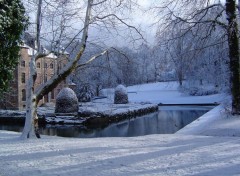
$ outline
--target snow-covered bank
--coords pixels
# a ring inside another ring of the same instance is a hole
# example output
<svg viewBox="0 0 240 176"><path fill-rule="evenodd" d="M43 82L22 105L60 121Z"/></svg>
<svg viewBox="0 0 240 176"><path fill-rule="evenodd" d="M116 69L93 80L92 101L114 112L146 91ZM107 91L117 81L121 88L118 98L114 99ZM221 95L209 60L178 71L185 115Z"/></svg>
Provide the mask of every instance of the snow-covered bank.
<svg viewBox="0 0 240 176"><path fill-rule="evenodd" d="M231 136L240 137L240 117L238 116L233 116L231 115L227 112L226 111L222 105L220 105L215 108L202 116L193 122L177 132L177 134L190 134L194 135L194 134L198 135L213 136Z"/></svg>
<svg viewBox="0 0 240 176"><path fill-rule="evenodd" d="M106 123L108 124L113 122L117 122L121 120L128 119L139 116L158 111L158 105L150 103L137 103L119 104L95 102L89 102L85 103L80 103L79 109L78 113L55 113L55 109L54 106L46 107L39 107L37 110L39 117L39 123L42 124L76 124L74 125L81 124L87 124L91 125L93 122L97 127L96 121L97 119L97 123L101 123L99 126L103 125L102 123ZM0 123L8 123L24 124L25 118L25 111L18 111L0 110Z"/></svg>
<svg viewBox="0 0 240 176"><path fill-rule="evenodd" d="M177 176L188 175L216 175L220 176L233 175L238 175L240 172L240 138L226 137L210 137L182 135L153 135L130 138L106 138L84 139L75 139L44 136L41 140L18 141L16 138L20 135L12 132L0 131L0 141L1 145L0 152L0 176L23 176L27 175L42 176L74 176L78 175L87 176L114 176L158 175L173 175Z"/></svg>
<svg viewBox="0 0 240 176"><path fill-rule="evenodd" d="M210 126L221 118L221 113L224 113L224 109L222 105L219 105L199 118L193 122L189 124L182 129L177 132L177 134L193 134L191 135L198 134L196 135L203 134Z"/></svg>

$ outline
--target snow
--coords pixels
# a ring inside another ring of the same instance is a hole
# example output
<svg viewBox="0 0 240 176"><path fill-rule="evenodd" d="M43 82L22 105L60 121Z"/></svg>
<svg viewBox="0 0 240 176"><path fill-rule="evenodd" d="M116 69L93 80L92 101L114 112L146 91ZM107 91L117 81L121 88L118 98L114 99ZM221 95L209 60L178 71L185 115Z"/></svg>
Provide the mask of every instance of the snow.
<svg viewBox="0 0 240 176"><path fill-rule="evenodd" d="M58 94L56 98L57 99L62 99L60 100L65 99L63 100L71 99L77 99L75 92L70 88L68 87L66 87L62 89Z"/></svg>
<svg viewBox="0 0 240 176"><path fill-rule="evenodd" d="M122 85L118 85L115 89L115 91L121 92L123 94L127 94L127 90L126 87Z"/></svg>
<svg viewBox="0 0 240 176"><path fill-rule="evenodd" d="M57 59L56 58L58 57L53 53L48 54L46 57L51 58Z"/></svg>
<svg viewBox="0 0 240 176"><path fill-rule="evenodd" d="M128 102L128 98L127 89L126 87L122 85L118 85L115 89L114 98L114 104L127 104Z"/></svg>
<svg viewBox="0 0 240 176"><path fill-rule="evenodd" d="M95 103L89 102L87 103L81 103L81 105L79 108L79 112L86 112L84 111L95 113L100 113L105 114L109 116L113 116L117 114L125 113L131 111L136 111L140 109L144 109L154 107L157 105L153 104L140 104L136 103L122 104L113 104L99 103Z"/></svg>
<svg viewBox="0 0 240 176"><path fill-rule="evenodd" d="M229 97L223 94L217 94L206 96L194 96L186 95L178 91L178 86L177 82L170 82L166 83L162 82L158 82L158 83L145 84L141 85L131 86L127 88L129 102L141 102L145 101L158 104L160 103L167 104L194 104L198 103L207 104L211 103L220 102ZM102 91L102 94L106 96L111 100L113 99L113 89L110 89Z"/></svg>
<svg viewBox="0 0 240 176"><path fill-rule="evenodd" d="M134 99L135 101L140 102L142 101L142 98L139 97L145 97L147 101L154 103L171 104L194 104L198 102L205 104L218 102L223 99L220 97L225 95L219 95L201 96L193 96L195 97L189 96L183 96L182 93L181 93L174 91L169 91L165 90L167 91L163 91L162 90L161 95L159 91L153 91L149 93L147 93L144 91L139 91L135 94L131 94L129 95L129 99L130 101ZM157 97L156 95L157 93Z"/></svg>
<svg viewBox="0 0 240 176"><path fill-rule="evenodd" d="M20 176L28 175L41 176L90 175L99 176L126 175L130 176L143 175L173 175L177 176L184 175L240 175L240 129L239 131L240 121L239 116L231 116L224 105L219 105L211 111L207 113L175 134L157 134L144 136L124 138L64 138L53 136L44 136L40 139L33 139L24 141L19 139L20 133L5 131L0 131L0 176ZM182 94L177 91L177 86L168 87L161 83L147 85L128 87L128 91L136 92L138 93L130 93L132 101L142 102L146 101L155 102L181 103L192 102L196 103L217 102L221 103L227 98L226 95L216 95L200 97L192 97Z"/></svg>
<svg viewBox="0 0 240 176"><path fill-rule="evenodd" d="M79 108L78 101L77 97L75 93L71 88L67 87L66 87L62 89L61 90L58 94L56 98L56 103L55 112L58 113L77 113Z"/></svg>
<svg viewBox="0 0 240 176"><path fill-rule="evenodd" d="M31 56L32 56L32 55L37 53L37 50L36 50L24 43L20 45L21 47L29 49L26 51L28 51L28 55Z"/></svg>
<svg viewBox="0 0 240 176"><path fill-rule="evenodd" d="M36 54L37 52L38 51L28 46L28 55L31 56Z"/></svg>

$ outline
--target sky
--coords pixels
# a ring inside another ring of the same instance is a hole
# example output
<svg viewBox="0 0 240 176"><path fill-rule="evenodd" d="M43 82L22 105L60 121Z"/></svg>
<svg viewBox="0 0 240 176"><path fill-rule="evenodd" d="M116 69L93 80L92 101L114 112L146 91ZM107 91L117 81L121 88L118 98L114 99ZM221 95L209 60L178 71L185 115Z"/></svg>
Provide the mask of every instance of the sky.
<svg viewBox="0 0 240 176"><path fill-rule="evenodd" d="M148 12L146 11L152 2L148 0L138 0L138 2L140 6L140 8L136 8L136 11L130 16L131 20L126 22L130 25L132 25L136 27L141 26L141 32L146 40L148 42L153 44L155 32L155 27L151 26L153 19L152 15ZM111 30L110 34L109 31L100 29L96 26L93 27L90 27L90 31L89 40L91 43L93 40L100 44L104 42L109 45L120 46L126 46L126 41L130 40L129 33L130 35L129 30L124 30L123 27L119 27L118 31ZM25 0L23 1L28 10L30 16L30 20L34 23L35 19L35 15L36 7L33 6L33 3L28 3L31 1L27 1ZM80 29L82 28L78 24L74 24L74 28L78 28ZM140 42L135 42L136 45L140 45L141 43L146 41L141 40ZM46 29L51 29L51 26L48 25ZM137 34L133 32L131 35L137 36ZM29 30L33 32L34 31L30 26ZM131 44L133 43L127 43L127 45ZM82 13L83 16L86 13ZM45 33L47 32L43 32L41 33Z"/></svg>
<svg viewBox="0 0 240 176"><path fill-rule="evenodd" d="M109 46L119 46L123 47L127 46L131 48L135 48L143 43L147 42L150 45L154 45L156 32L158 27L157 25L152 25L158 20L162 18L159 16L155 16L152 11L149 11L149 9L153 3L162 4L160 3L164 0L137 0L139 5L140 5L139 9L136 8L134 12L130 15L131 20L126 22L127 23L136 27L140 27L145 40L139 40L132 42L130 35L134 36L138 38L140 37L136 34L138 33L132 32L130 34L129 30L124 30L127 28L119 27L118 25L118 31L110 30L111 31L100 29L96 24L95 26L90 28L90 32L89 39L87 39L91 42L95 42L100 45L104 45L102 44L105 43ZM78 28L81 29L81 25L77 24L73 24L74 28ZM31 19L35 20L33 13L30 13ZM28 4L27 6L29 6L28 0L24 0L25 4ZM31 12L35 12L34 11L31 5L30 10ZM50 29L48 25L46 29ZM68 30L69 33L73 33L72 32ZM82 13L83 16L86 13ZM223 4L225 1L222 0ZM83 10L78 10L81 11Z"/></svg>

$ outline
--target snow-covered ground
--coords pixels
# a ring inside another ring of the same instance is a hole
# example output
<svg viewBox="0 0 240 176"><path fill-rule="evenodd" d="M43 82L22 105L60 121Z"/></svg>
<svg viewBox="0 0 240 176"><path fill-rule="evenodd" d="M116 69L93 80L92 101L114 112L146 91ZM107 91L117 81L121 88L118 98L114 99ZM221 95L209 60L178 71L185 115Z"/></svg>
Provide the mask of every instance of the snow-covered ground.
<svg viewBox="0 0 240 176"><path fill-rule="evenodd" d="M65 176L77 175L86 176L114 176L122 175L126 176L149 175L215 175L240 175L240 129L240 118L229 115L223 106L218 106L197 120L187 126L175 134L168 135L158 134L145 136L124 138L66 138L47 136L42 136L41 140L35 139L24 141L19 140L19 133L4 131L0 131L0 176L18 176L33 175L52 176L56 175ZM147 101L157 103L161 102L164 103L198 103L221 102L225 100L225 95L219 95L199 97L192 97L181 94L177 90L177 86L164 85L161 83L130 87L128 90L136 93L130 93L130 101L136 101L141 102Z"/></svg>
<svg viewBox="0 0 240 176"><path fill-rule="evenodd" d="M159 104L159 103L168 104L190 104L201 103L206 104L211 103L220 102L226 98L227 98L226 95L222 94L218 94L206 96L192 96L186 95L178 91L177 92L178 87L178 83L176 82L167 82L169 83L161 82L157 82L159 83L154 83L139 85L131 86L127 88L128 92L129 100L131 102L145 102L143 101ZM113 101L113 93L114 89L108 89L103 91L103 94Z"/></svg>

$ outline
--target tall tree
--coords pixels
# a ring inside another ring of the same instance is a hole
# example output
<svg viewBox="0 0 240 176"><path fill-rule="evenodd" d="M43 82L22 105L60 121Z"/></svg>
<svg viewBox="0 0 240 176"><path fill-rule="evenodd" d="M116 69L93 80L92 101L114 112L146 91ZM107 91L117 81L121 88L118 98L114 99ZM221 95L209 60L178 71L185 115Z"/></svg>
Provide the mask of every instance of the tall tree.
<svg viewBox="0 0 240 176"><path fill-rule="evenodd" d="M47 2L47 5L52 2L54 3L59 2L64 4L65 6L69 3L71 5L70 11L76 10L67 17L75 17L76 22L84 22L79 24L72 23L71 26L72 29L78 29L76 33L68 37L70 44L67 44L67 48L74 40L80 40L77 46L78 48L75 56L71 59L69 59L68 63L62 68L46 82L40 86L35 90L34 85L37 75L35 66L37 59L45 55L41 50L40 40L43 36L41 32L44 23L42 11L43 3L47 1L38 0L37 7L37 12L35 26L35 38L36 48L35 46L36 53L34 53L30 63L30 77L28 81L27 90L27 97L26 118L24 128L22 133L21 138L24 139L35 136L40 137L38 130L38 126L37 107L38 103L43 96L47 94L69 75L72 72L77 68L80 68L85 66L97 58L107 53L108 48L84 61L81 60L87 45L87 41L89 34L89 27L92 25L101 26L101 27L105 26L110 31L111 25L116 27L117 24L122 24L122 25L139 34L138 36L142 37L138 29L133 26L128 24L123 18L118 16L118 12L117 9L121 9L126 12L124 7L131 7L131 1L109 1L89 0L84 2L80 0L79 1L75 0L71 3L69 2L72 0L57 1L53 1ZM65 29L68 25L63 26L64 23L70 21L70 19L67 20L60 18L60 22L57 29L51 30L54 36L58 35L59 39L63 39L63 33ZM54 10L58 10L52 14L59 19L58 9L55 4L53 5L50 4L50 7L46 7L43 9ZM55 45L54 50L60 51L65 49L58 48L64 46L59 44L59 42L64 43L60 40L54 38ZM81 19L81 13L79 13L85 9L85 14L83 19ZM60 33L53 33L60 28ZM78 5L81 6L78 8L73 8ZM125 13L119 12L120 15ZM113 28L116 30L118 28ZM80 64L80 60L82 61Z"/></svg>
<svg viewBox="0 0 240 176"><path fill-rule="evenodd" d="M199 41L203 41L213 34L213 32L216 28L216 26L220 26L224 30L221 30L223 38L226 35L228 39L228 43L229 57L224 59L227 61L229 60L229 65L230 75L229 80L232 99L232 114L240 114L240 87L239 80L240 82L239 73L239 55L238 22L236 17L237 9L237 4L236 0L226 0L225 7L223 1L217 0L195 0L189 1L185 0L175 1L171 0L166 2L163 6L159 7L158 5L156 9L160 9L165 11L165 20L167 26L173 23L177 25L180 23L184 23L188 24L188 28L181 29L186 32L191 31L194 35L198 35L200 31L198 26L206 26L204 34ZM206 43L204 43L204 48L208 47ZM211 17L207 15L211 13ZM223 17L227 17L224 19Z"/></svg>
<svg viewBox="0 0 240 176"><path fill-rule="evenodd" d="M77 65L78 61L81 57L85 49L88 35L88 30L90 22L90 17L92 5L92 0L89 0L88 3L87 7L85 20L83 30L81 43L79 51L76 57L67 64L64 68L60 70L59 74L54 76L37 90L37 91L34 90L34 86L37 74L36 71L36 60L43 55L40 54L42 54L40 48L40 33L41 27L40 29L41 16L42 4L42 0L38 0L38 4L36 20L36 35L35 39L36 43L36 52L31 59L30 64L30 75L27 86L27 97L26 118L24 128L22 133L21 138L24 139L34 136L34 133L40 139L40 135L38 131L38 124L37 107L38 103L42 97L53 89L59 82L63 80L74 70Z"/></svg>
<svg viewBox="0 0 240 176"><path fill-rule="evenodd" d="M5 91L7 90L9 83L13 76L13 72L16 67L18 63L19 46L21 42L21 35L26 28L28 23L27 24L28 20L24 15L25 15L25 10L23 5L20 0L2 0L0 3L0 57L0 95Z"/></svg>
<svg viewBox="0 0 240 176"><path fill-rule="evenodd" d="M230 82L232 97L232 113L235 114L240 114L240 78L239 49L239 45L238 26L236 14L237 8L236 10L237 5L235 0L226 0L226 11L228 23L227 33L228 39L229 52L230 66L231 75L230 78Z"/></svg>

